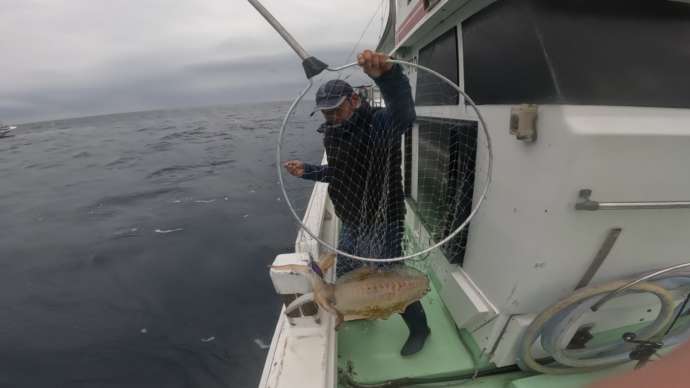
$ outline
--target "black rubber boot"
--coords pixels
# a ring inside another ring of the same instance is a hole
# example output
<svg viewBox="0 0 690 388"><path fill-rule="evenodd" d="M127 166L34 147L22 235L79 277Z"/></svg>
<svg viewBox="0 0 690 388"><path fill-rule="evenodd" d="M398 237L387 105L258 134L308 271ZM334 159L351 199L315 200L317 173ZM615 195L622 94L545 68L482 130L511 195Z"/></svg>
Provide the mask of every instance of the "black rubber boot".
<svg viewBox="0 0 690 388"><path fill-rule="evenodd" d="M403 356L410 356L420 351L423 347L427 338L431 332L430 328L428 327L425 313L420 301L417 301L407 307L407 309L401 314L400 314L409 330L409 336L400 353Z"/></svg>

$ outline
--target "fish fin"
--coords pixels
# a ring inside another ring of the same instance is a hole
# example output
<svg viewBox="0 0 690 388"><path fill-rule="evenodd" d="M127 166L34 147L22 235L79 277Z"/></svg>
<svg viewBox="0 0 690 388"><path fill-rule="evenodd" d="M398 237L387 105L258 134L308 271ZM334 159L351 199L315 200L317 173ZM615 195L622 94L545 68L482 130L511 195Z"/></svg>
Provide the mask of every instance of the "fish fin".
<svg viewBox="0 0 690 388"><path fill-rule="evenodd" d="M337 331L340 327L344 321L344 317L342 313L337 312L336 317L335 330Z"/></svg>
<svg viewBox="0 0 690 388"><path fill-rule="evenodd" d="M369 318L369 317L365 315L345 315L344 318L345 321L364 320L370 319Z"/></svg>
<svg viewBox="0 0 690 388"><path fill-rule="evenodd" d="M320 261L319 259L318 265L321 269L323 273L325 273L335 264L336 254L331 252L332 253L327 253L321 256Z"/></svg>
<svg viewBox="0 0 690 388"><path fill-rule="evenodd" d="M316 293L315 296L315 300L318 305L322 308L328 312L332 314L339 314L339 312L335 309L333 305L323 293Z"/></svg>

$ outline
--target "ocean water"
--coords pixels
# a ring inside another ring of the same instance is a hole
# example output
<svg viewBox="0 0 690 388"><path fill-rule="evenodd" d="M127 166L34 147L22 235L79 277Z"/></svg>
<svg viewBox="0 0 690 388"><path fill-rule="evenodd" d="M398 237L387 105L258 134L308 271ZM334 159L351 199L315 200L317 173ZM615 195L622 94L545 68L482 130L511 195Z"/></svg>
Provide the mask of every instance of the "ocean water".
<svg viewBox="0 0 690 388"><path fill-rule="evenodd" d="M0 139L0 387L256 387L279 312L279 304L266 270L276 254L292 252L297 227L281 196L275 168L275 151L280 123L288 103L259 104L130 113L20 125L13 137ZM319 161L322 141L310 125L301 125L287 136L295 157ZM291 184L297 211L303 208L312 186L308 182Z"/></svg>

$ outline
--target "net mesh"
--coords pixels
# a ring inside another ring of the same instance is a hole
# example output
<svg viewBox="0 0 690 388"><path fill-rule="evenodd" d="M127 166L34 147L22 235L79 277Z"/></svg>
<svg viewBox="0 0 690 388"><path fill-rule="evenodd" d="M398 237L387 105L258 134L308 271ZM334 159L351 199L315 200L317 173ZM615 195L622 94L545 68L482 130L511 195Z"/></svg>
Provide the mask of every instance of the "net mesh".
<svg viewBox="0 0 690 388"><path fill-rule="evenodd" d="M298 98L287 116L281 132L278 156L281 166L281 181L287 201L307 232L302 235L319 243L321 252L335 250L338 254L338 274L345 273L363 265L388 266L404 260L416 267L423 267L431 255L442 253L450 261L462 263L467 245L469 222L484 196L489 183L491 163L490 141L474 106L453 86L433 72L413 64L397 63L391 70L375 80L369 77L357 66L349 66L338 72L327 71L312 79L312 86L305 89L303 98ZM325 203L338 218L338 231L326 230L318 211ZM304 188L319 182L313 192ZM307 209L316 213L306 214Z"/></svg>

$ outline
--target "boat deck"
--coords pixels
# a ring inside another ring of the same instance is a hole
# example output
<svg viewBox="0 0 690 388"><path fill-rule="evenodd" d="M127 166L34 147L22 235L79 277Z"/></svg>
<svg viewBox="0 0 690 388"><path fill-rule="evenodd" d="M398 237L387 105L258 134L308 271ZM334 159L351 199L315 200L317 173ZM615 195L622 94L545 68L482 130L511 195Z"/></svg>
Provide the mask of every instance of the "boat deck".
<svg viewBox="0 0 690 388"><path fill-rule="evenodd" d="M399 352L408 334L408 330L399 315L395 314L386 320L345 322L338 332L338 366L340 371L348 375L351 380L361 384L381 383L393 379L409 377L438 377L473 372L475 367L471 352L463 344L453 321L432 284L432 289L422 301L432 333L422 351L410 357L401 357Z"/></svg>
<svg viewBox="0 0 690 388"><path fill-rule="evenodd" d="M476 370L472 352L464 344L454 323L431 281L431 290L422 301L432 333L422 351L410 357L401 357L399 352L408 334L408 330L399 315L395 314L387 320L345 322L338 332L338 359L339 387L345 387L385 383L391 380L406 378L429 378L471 374ZM621 366L597 372L573 374L564 376L550 375L535 375L523 372L516 372L484 377L471 381L446 382L443 386L449 388L455 387L508 388L540 388L545 387L574 388L583 387L610 374L632 369L634 363L628 363ZM482 368L488 365L477 365Z"/></svg>

